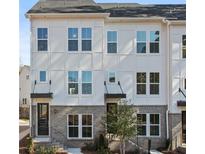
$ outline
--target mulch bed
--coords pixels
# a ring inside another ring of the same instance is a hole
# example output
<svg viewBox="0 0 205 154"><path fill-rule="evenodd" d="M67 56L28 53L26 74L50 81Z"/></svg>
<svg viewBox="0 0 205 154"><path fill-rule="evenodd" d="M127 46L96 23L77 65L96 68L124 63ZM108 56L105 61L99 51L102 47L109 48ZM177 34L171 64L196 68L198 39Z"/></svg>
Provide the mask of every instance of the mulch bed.
<svg viewBox="0 0 205 154"><path fill-rule="evenodd" d="M30 136L28 134L27 136L23 138L23 139L19 141L19 154L29 154L27 147L28 142L27 138Z"/></svg>

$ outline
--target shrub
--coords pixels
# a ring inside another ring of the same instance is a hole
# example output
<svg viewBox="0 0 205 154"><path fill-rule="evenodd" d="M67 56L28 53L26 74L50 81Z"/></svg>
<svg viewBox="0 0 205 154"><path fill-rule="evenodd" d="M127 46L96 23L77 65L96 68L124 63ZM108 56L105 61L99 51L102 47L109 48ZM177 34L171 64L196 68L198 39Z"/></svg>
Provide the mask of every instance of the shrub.
<svg viewBox="0 0 205 154"><path fill-rule="evenodd" d="M57 150L57 148L56 147L52 147L40 146L36 146L35 149L35 154L56 154Z"/></svg>

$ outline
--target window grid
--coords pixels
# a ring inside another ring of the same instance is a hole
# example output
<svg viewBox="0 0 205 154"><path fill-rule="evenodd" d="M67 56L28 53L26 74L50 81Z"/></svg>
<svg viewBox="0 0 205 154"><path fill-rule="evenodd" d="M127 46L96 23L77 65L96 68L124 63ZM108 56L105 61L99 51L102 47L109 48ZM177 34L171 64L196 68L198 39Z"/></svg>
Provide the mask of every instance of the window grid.
<svg viewBox="0 0 205 154"><path fill-rule="evenodd" d="M150 114L150 136L159 136L160 134L160 118L159 114ZM159 133L156 134L151 134L152 128L158 128L157 132ZM151 116L154 116L154 123L151 122ZM159 120L156 120L156 116L157 118Z"/></svg>
<svg viewBox="0 0 205 154"><path fill-rule="evenodd" d="M108 82L111 83L116 83L116 72L111 71L109 72L108 73Z"/></svg>
<svg viewBox="0 0 205 154"><path fill-rule="evenodd" d="M186 35L182 35L182 58L185 59L186 57Z"/></svg>
<svg viewBox="0 0 205 154"><path fill-rule="evenodd" d="M79 90L79 85L78 80L79 82L78 75L79 77L78 72L79 71L69 71L68 74L68 94L71 95L77 95ZM77 80L76 81L72 81L72 79L70 79L70 76L73 76L70 74L77 74L77 78L73 80ZM74 87L70 86L72 85L76 86ZM75 88L77 89L74 89Z"/></svg>
<svg viewBox="0 0 205 154"><path fill-rule="evenodd" d="M92 49L92 29L90 28L82 28L82 34L81 32L82 40L82 51L91 51ZM84 43L89 43L89 46L84 47ZM85 31L85 35L87 36L83 36L83 35Z"/></svg>
<svg viewBox="0 0 205 154"><path fill-rule="evenodd" d="M117 53L117 31L108 31L107 34L107 53ZM111 36L111 38L108 37Z"/></svg>
<svg viewBox="0 0 205 154"><path fill-rule="evenodd" d="M150 46L150 53L159 53L159 46L160 36L160 32L158 31L150 31L150 44L149 42Z"/></svg>
<svg viewBox="0 0 205 154"><path fill-rule="evenodd" d="M68 28L68 51L78 51L78 28ZM71 35L73 34L71 33L75 33L76 30L76 34ZM75 35L77 36L74 36Z"/></svg>
<svg viewBox="0 0 205 154"><path fill-rule="evenodd" d="M93 120L92 119L92 115L87 114L83 114L82 117L82 138L88 138L86 137L91 138L92 136L92 130L93 132L92 128L92 124L93 126L92 122ZM91 132L90 133L91 136L87 136L87 133L86 136L84 136L83 131L83 129L87 129L88 130L87 128L90 128ZM83 117L85 117L86 118L86 124L83 124ZM87 117L91 116L91 122L90 120L91 124L90 125L88 121L88 124L87 121L90 119Z"/></svg>
<svg viewBox="0 0 205 154"><path fill-rule="evenodd" d="M137 114L137 121L138 119L137 130L139 128L138 132L138 136L146 136L147 134L147 119L146 114ZM144 129L142 127L146 128L145 129L145 134L140 134L142 130L139 129ZM143 116L145 116L145 119L143 119Z"/></svg>
<svg viewBox="0 0 205 154"><path fill-rule="evenodd" d="M137 48L136 49L137 53L146 53L147 46L146 43L146 31L137 31L136 37L137 35L136 44ZM144 39L142 38L141 40L141 37L144 37Z"/></svg>
<svg viewBox="0 0 205 154"><path fill-rule="evenodd" d="M160 90L159 86L160 82L160 74L157 72L151 72L150 75L150 95L159 95L159 90ZM154 88L154 91L152 91L152 88ZM152 80L153 78L153 82Z"/></svg>
<svg viewBox="0 0 205 154"><path fill-rule="evenodd" d="M46 28L37 28L37 45L38 51L48 51L48 29Z"/></svg>
<svg viewBox="0 0 205 154"><path fill-rule="evenodd" d="M47 78L47 74L46 71L40 71L39 76L39 81L42 82L46 82Z"/></svg>
<svg viewBox="0 0 205 154"><path fill-rule="evenodd" d="M77 115L68 115L68 127L67 125L68 131L68 137L71 138L78 138L79 136L79 116ZM73 128L73 132L76 127L78 131L77 132L77 136L74 135L76 134L71 134L74 136L70 136L70 129ZM71 118L73 123L74 124L70 124ZM77 117L77 124L75 123L76 121L75 122L76 119L75 118Z"/></svg>
<svg viewBox="0 0 205 154"><path fill-rule="evenodd" d="M82 94L84 95L88 95L92 94L92 72L90 71L82 71ZM90 73L91 77L90 81L83 81L83 74L85 73ZM86 92L85 94L83 91L83 85L87 85L86 84L88 85L89 83L91 88L90 93Z"/></svg>
<svg viewBox="0 0 205 154"><path fill-rule="evenodd" d="M137 92L136 91L137 95L146 95L146 72L138 72L136 75L136 90ZM144 87L144 92L143 90Z"/></svg>

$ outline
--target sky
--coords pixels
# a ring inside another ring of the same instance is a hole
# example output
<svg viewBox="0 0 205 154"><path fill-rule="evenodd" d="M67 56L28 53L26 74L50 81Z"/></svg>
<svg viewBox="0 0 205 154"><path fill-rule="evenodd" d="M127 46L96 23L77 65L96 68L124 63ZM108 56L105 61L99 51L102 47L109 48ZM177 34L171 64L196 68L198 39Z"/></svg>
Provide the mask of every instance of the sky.
<svg viewBox="0 0 205 154"><path fill-rule="evenodd" d="M19 0L19 12L20 32L20 64L25 65L30 65L30 27L29 20L25 18L25 13L39 0ZM95 0L95 2L100 3L132 3L149 4L185 4L186 2L186 0Z"/></svg>

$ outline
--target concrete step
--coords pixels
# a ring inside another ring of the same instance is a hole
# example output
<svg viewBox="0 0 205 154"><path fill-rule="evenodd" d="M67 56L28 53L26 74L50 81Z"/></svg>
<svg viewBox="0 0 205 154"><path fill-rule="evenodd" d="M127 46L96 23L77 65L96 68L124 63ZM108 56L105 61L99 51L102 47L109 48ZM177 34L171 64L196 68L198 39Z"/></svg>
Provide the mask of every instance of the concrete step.
<svg viewBox="0 0 205 154"><path fill-rule="evenodd" d="M84 154L82 153L81 153L81 149L79 148L69 148L67 149L68 153L69 154Z"/></svg>

